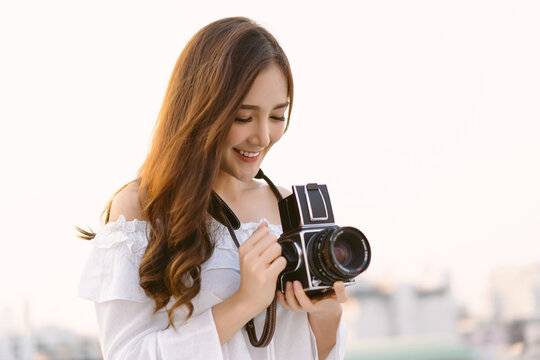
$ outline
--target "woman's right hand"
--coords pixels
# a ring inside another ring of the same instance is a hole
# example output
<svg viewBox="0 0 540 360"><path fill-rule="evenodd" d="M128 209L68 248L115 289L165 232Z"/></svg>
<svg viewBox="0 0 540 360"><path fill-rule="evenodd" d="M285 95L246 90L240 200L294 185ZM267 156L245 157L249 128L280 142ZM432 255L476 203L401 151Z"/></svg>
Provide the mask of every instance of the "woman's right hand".
<svg viewBox="0 0 540 360"><path fill-rule="evenodd" d="M263 222L254 232L239 248L241 282L238 291L224 301L213 306L212 311L218 334L222 345L226 342L250 320L270 305L274 297L278 275L286 267L286 260L281 255L281 246L277 243L277 238L268 231L268 225Z"/></svg>
<svg viewBox="0 0 540 360"><path fill-rule="evenodd" d="M282 250L275 236L269 232L267 223L263 222L254 232L239 248L241 283L237 294L242 301L249 307L249 311L256 315L270 305L275 295L277 278L281 271L285 270L286 264L286 260L281 254Z"/></svg>

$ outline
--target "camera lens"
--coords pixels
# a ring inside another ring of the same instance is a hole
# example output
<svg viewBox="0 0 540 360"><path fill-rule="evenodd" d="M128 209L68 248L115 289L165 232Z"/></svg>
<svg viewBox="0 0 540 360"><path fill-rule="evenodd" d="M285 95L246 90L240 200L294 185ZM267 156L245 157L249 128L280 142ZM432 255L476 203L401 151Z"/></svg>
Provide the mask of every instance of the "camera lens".
<svg viewBox="0 0 540 360"><path fill-rule="evenodd" d="M334 246L334 252L336 259L341 265L346 267L350 264L352 259L353 259L353 251L351 248L350 244L345 241L341 240L341 241L335 243Z"/></svg>
<svg viewBox="0 0 540 360"><path fill-rule="evenodd" d="M369 266L371 252L369 244L366 238L358 229L351 227L339 227L335 226L326 229L318 233L310 243L310 251L308 255L310 262L310 269L315 275L329 283L332 283L339 280L344 281L351 279L363 272Z"/></svg>

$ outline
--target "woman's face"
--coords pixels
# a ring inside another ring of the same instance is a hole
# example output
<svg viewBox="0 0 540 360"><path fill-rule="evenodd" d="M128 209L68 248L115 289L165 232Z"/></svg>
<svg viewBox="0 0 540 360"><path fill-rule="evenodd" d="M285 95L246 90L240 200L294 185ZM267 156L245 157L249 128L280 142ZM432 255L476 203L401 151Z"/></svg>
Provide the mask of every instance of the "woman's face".
<svg viewBox="0 0 540 360"><path fill-rule="evenodd" d="M287 81L281 69L275 64L271 64L258 75L234 117L233 123L225 142L221 165L222 170L241 181L249 181L256 175L265 156L273 144L279 140L284 132L286 124L285 112L288 106Z"/></svg>

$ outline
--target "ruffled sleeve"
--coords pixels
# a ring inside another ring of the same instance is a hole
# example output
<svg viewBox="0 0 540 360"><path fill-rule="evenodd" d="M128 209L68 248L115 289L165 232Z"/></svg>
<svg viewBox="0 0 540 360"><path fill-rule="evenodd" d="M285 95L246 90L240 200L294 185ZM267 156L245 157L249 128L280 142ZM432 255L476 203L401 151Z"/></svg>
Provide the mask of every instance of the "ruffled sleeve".
<svg viewBox="0 0 540 360"><path fill-rule="evenodd" d="M148 298L139 284L139 277L138 268L147 246L148 222L136 220L127 221L122 214L115 223L109 223L99 231L91 242L94 247L82 272L79 287L79 297L99 303L112 300L127 300L139 302L147 302Z"/></svg>
<svg viewBox="0 0 540 360"><path fill-rule="evenodd" d="M183 359L189 360L224 359L211 308L199 311L187 320L185 308L181 308L175 311L174 321L175 327L169 326L167 308L155 311L155 302L147 296L139 284L139 274L138 269L148 243L149 223L137 220L127 221L122 215L117 222L106 224L91 242L94 246L81 276L79 291L80 296L95 303L96 316L98 324L100 342L104 360L160 360Z"/></svg>

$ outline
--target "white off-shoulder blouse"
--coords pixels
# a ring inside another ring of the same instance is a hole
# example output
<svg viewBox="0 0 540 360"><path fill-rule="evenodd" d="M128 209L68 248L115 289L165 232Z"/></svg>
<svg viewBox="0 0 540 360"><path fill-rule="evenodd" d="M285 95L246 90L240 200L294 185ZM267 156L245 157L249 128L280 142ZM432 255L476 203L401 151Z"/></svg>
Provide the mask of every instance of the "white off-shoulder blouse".
<svg viewBox="0 0 540 360"><path fill-rule="evenodd" d="M94 301L101 345L105 360L158 360L182 359L191 360L305 359L318 359L316 341L308 321L306 313L287 310L278 305L274 338L267 347L258 348L252 347L244 328L221 347L211 308L236 292L240 284L240 275L238 251L225 226L213 220L208 223L216 245L214 253L208 261L202 264L201 291L192 301L194 308L193 315L185 322L186 310L182 308L176 310L174 320L177 329L168 326L167 309L162 309L154 314L154 301L147 296L139 284L138 268L147 245L149 229L148 222L137 220L128 221L122 216L115 222L106 224L91 242L94 246L81 276L79 291L80 297ZM336 344L327 359L344 359L347 329L341 321L337 335ZM264 219L258 222L243 223L236 233L239 243L245 241ZM263 327L265 311L254 320L259 335ZM281 226L269 224L269 231L278 237L282 233ZM172 299L167 308L173 304Z"/></svg>

